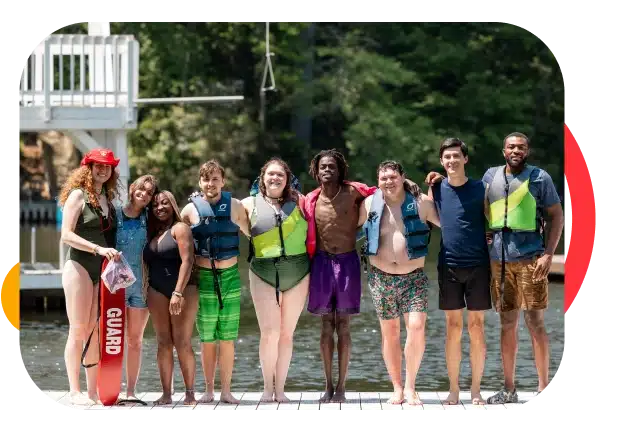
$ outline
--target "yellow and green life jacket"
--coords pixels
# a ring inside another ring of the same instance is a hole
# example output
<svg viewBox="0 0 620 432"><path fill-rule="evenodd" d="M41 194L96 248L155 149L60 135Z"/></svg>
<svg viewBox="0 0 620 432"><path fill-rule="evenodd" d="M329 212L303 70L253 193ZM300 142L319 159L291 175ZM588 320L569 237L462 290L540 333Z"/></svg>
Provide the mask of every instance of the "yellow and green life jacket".
<svg viewBox="0 0 620 432"><path fill-rule="evenodd" d="M541 222L536 200L529 188L531 175L535 167L528 165L508 183L505 168L498 168L488 188L489 214L489 228L494 231L501 231L507 229L517 232L536 232L540 230Z"/></svg>
<svg viewBox="0 0 620 432"><path fill-rule="evenodd" d="M253 248L253 255L257 258L275 258L298 255L306 253L306 240L308 225L302 214L300 209L294 201L287 201L283 203L278 213L265 200L260 192L254 198L254 209L251 219L251 240Z"/></svg>

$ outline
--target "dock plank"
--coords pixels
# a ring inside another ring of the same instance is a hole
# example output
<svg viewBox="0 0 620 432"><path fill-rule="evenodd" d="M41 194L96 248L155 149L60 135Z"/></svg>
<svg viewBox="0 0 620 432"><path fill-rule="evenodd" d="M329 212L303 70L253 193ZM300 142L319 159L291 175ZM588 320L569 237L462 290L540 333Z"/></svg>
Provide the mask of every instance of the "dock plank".
<svg viewBox="0 0 620 432"><path fill-rule="evenodd" d="M392 396L392 393L386 392L379 392L379 397L381 401L382 410L401 410L403 409L402 404L396 404L388 403L389 398Z"/></svg>
<svg viewBox="0 0 620 432"><path fill-rule="evenodd" d="M437 392L439 399L443 406L445 410L464 410L465 408L459 396L459 402L456 404L452 405L445 402L445 401L449 395L449 391L444 391L440 392Z"/></svg>
<svg viewBox="0 0 620 432"><path fill-rule="evenodd" d="M256 410L258 406L261 394L257 392L245 392L241 400L239 406L238 404L236 410Z"/></svg>
<svg viewBox="0 0 620 432"><path fill-rule="evenodd" d="M228 410L236 410L239 405L240 404L233 404L219 401L214 409L219 410L217 411ZM236 392L232 392L233 397L234 397L240 401L241 401L245 393Z"/></svg>
<svg viewBox="0 0 620 432"><path fill-rule="evenodd" d="M281 402L278 407L278 410L298 410L302 394L301 392L288 392L284 394L289 398L290 402Z"/></svg>
<svg viewBox="0 0 620 432"><path fill-rule="evenodd" d="M351 392L347 391L345 394L346 402L340 404L340 410L361 410L361 403L360 396L359 392Z"/></svg>
<svg viewBox="0 0 620 432"><path fill-rule="evenodd" d="M380 397L379 392L360 392L360 396L361 408L363 410L382 410L382 406Z"/></svg>
<svg viewBox="0 0 620 432"><path fill-rule="evenodd" d="M322 395L322 392L311 391L306 392L302 392L299 406L299 410L319 410L320 406L319 400Z"/></svg>
<svg viewBox="0 0 620 432"><path fill-rule="evenodd" d="M442 403L440 398L437 392L426 392L422 391L418 393L419 397L423 404L422 407L425 410L443 410L444 406Z"/></svg>
<svg viewBox="0 0 620 432"><path fill-rule="evenodd" d="M215 410L219 402L220 392L214 392L214 400L210 402L206 403L199 403L193 408L196 410ZM200 400L204 394L204 392L200 393L196 393L196 400Z"/></svg>

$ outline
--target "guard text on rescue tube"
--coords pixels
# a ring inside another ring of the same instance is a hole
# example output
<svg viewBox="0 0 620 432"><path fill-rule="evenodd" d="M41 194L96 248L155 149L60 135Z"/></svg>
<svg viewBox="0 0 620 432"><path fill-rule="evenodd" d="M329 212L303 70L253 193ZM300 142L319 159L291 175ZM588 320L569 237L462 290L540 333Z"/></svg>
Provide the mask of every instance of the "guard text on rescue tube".
<svg viewBox="0 0 620 432"><path fill-rule="evenodd" d="M107 311L106 329L106 339L105 350L107 354L116 355L120 353L121 349L122 318L123 311L118 308L112 308Z"/></svg>

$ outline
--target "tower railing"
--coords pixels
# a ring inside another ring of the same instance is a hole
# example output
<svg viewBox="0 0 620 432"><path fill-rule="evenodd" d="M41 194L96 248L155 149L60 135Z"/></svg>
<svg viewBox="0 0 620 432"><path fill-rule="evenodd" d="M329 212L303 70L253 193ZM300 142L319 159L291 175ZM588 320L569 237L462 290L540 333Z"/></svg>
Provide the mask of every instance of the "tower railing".
<svg viewBox="0 0 620 432"><path fill-rule="evenodd" d="M121 108L125 106L128 110L128 120L132 119L132 112L137 98L139 70L139 43L130 35L95 36L83 35L51 35L38 45L29 57L23 70L20 86L20 107L43 107L45 120L50 121L52 108L57 107Z"/></svg>

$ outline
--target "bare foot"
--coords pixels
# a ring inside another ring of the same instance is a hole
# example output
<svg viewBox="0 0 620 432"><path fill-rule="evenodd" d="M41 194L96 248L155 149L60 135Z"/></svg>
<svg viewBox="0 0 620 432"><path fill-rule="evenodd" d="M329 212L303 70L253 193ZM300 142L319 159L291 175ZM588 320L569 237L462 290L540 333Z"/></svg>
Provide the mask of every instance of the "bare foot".
<svg viewBox="0 0 620 432"><path fill-rule="evenodd" d="M164 405L168 405L172 404L172 400L171 395L169 395L163 394L160 398L153 402L154 407L155 406Z"/></svg>
<svg viewBox="0 0 620 432"><path fill-rule="evenodd" d="M282 403L289 403L290 401L290 399L283 393L285 392L276 392L275 399L275 401Z"/></svg>
<svg viewBox="0 0 620 432"><path fill-rule="evenodd" d="M191 391L186 391L186 395L184 401L183 400L183 405L196 405L197 403L196 399L195 398L194 391L193 391L189 390Z"/></svg>
<svg viewBox="0 0 620 432"><path fill-rule="evenodd" d="M334 395L334 391L335 390L327 388L324 394L319 400L320 403L330 403L331 400Z"/></svg>
<svg viewBox="0 0 620 432"><path fill-rule="evenodd" d="M209 403L214 401L214 392L212 391L209 391L205 392L198 402L199 403L203 404L204 403Z"/></svg>
<svg viewBox="0 0 620 432"><path fill-rule="evenodd" d="M71 405L86 406L91 406L96 404L95 400L94 400L90 398L78 391L74 392L71 392L70 397L69 395Z"/></svg>
<svg viewBox="0 0 620 432"><path fill-rule="evenodd" d="M239 400L234 397L231 392L222 392L220 396L220 402L222 402L232 404L239 404Z"/></svg>
<svg viewBox="0 0 620 432"><path fill-rule="evenodd" d="M473 405L485 405L486 403L485 399L483 398L482 397L479 391L471 391L471 400Z"/></svg>
<svg viewBox="0 0 620 432"><path fill-rule="evenodd" d="M405 398L408 404L411 405L423 405L422 401L420 400L419 395L417 392L410 390L404 392Z"/></svg>
<svg viewBox="0 0 620 432"><path fill-rule="evenodd" d="M457 391L451 391L449 392L449 396L444 400L443 404L450 405L457 405L459 402L459 390L455 390Z"/></svg>
<svg viewBox="0 0 620 432"><path fill-rule="evenodd" d="M330 401L330 402L337 403L342 403L346 402L345 392L344 388L343 390L336 390L336 391Z"/></svg>
<svg viewBox="0 0 620 432"><path fill-rule="evenodd" d="M264 391L260 399L260 402L268 403L269 402L274 402L274 395L272 391Z"/></svg>
<svg viewBox="0 0 620 432"><path fill-rule="evenodd" d="M387 403L396 405L397 404L402 404L402 403L404 399L404 394L402 389L395 389L393 395L388 399Z"/></svg>

